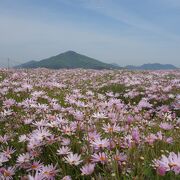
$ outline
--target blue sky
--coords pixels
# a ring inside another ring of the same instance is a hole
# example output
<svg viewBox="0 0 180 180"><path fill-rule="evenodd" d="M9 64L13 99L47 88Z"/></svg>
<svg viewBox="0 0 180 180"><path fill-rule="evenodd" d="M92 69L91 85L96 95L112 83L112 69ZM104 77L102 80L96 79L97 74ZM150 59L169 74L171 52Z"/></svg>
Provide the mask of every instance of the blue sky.
<svg viewBox="0 0 180 180"><path fill-rule="evenodd" d="M38 60L55 55L68 50L73 50L105 62L113 63L117 63L123 66L130 64L139 65L145 63L152 63L156 62L163 63L170 63L180 67L180 0L0 0L0 65L6 65L8 56L12 65L31 60Z"/></svg>

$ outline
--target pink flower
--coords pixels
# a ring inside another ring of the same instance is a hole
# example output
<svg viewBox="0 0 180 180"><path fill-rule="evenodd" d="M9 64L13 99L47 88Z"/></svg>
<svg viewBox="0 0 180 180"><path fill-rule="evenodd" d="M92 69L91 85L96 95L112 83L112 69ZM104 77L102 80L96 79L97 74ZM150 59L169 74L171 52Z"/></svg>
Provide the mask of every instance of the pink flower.
<svg viewBox="0 0 180 180"><path fill-rule="evenodd" d="M164 176L167 171L170 171L169 162L168 158L164 155L163 154L160 160L154 160L153 162L154 166L156 169L158 174L162 176Z"/></svg>
<svg viewBox="0 0 180 180"><path fill-rule="evenodd" d="M45 178L45 177L42 173L37 171L35 174L36 175L28 175L28 180L45 180L48 178Z"/></svg>
<svg viewBox="0 0 180 180"><path fill-rule="evenodd" d="M56 167L57 165L54 166L51 164L52 165L42 166L42 170L40 171L44 177L45 177L49 180L54 180L56 175L59 171L60 170L56 170Z"/></svg>
<svg viewBox="0 0 180 180"><path fill-rule="evenodd" d="M0 134L0 143L7 143L7 142L10 138L10 137L6 135L2 136Z"/></svg>
<svg viewBox="0 0 180 180"><path fill-rule="evenodd" d="M19 142L25 142L27 140L27 136L24 134L25 135L20 135L19 138Z"/></svg>
<svg viewBox="0 0 180 180"><path fill-rule="evenodd" d="M101 153L100 151L99 154L93 154L92 157L92 161L95 162L101 162L102 164L106 163L108 159L107 158L106 154L103 152Z"/></svg>
<svg viewBox="0 0 180 180"><path fill-rule="evenodd" d="M156 169L158 174L163 175L161 176L165 175L166 172L172 170L170 171L174 171L176 175L177 174L180 174L180 153L176 154L174 152L170 152L168 157L167 157L164 155L163 154L159 160L155 160L153 161L153 165Z"/></svg>
<svg viewBox="0 0 180 180"><path fill-rule="evenodd" d="M161 128L165 130L170 130L174 127L170 124L168 123L162 123L158 126Z"/></svg>
<svg viewBox="0 0 180 180"><path fill-rule="evenodd" d="M95 131L91 132L88 132L88 139L90 142L95 140L96 139L100 139L100 134Z"/></svg>
<svg viewBox="0 0 180 180"><path fill-rule="evenodd" d="M7 150L3 150L3 154L8 158L11 158L11 155L15 152L15 148L14 150L13 148L8 146L6 149Z"/></svg>
<svg viewBox="0 0 180 180"><path fill-rule="evenodd" d="M2 166L2 163L9 161L7 157L2 153L0 153L0 166Z"/></svg>
<svg viewBox="0 0 180 180"><path fill-rule="evenodd" d="M3 102L3 106L6 106L4 107L9 108L15 104L17 102L13 99L8 99Z"/></svg>
<svg viewBox="0 0 180 180"><path fill-rule="evenodd" d="M66 155L70 153L70 148L66 146L63 146L57 150L57 154L60 155Z"/></svg>
<svg viewBox="0 0 180 180"><path fill-rule="evenodd" d="M132 137L135 142L138 143L140 142L140 136L138 128L134 128L132 132Z"/></svg>
<svg viewBox="0 0 180 180"><path fill-rule="evenodd" d="M115 158L113 159L119 162L122 162L127 160L127 155L126 155L123 153L119 153L119 151L117 150L115 155L113 157Z"/></svg>
<svg viewBox="0 0 180 180"><path fill-rule="evenodd" d="M49 130L45 127L46 128L40 127L39 128L33 131L33 134L36 139L41 141L42 140L45 138L46 138L52 135Z"/></svg>
<svg viewBox="0 0 180 180"><path fill-rule="evenodd" d="M132 115L128 115L127 119L127 123L130 124L134 121L134 117Z"/></svg>
<svg viewBox="0 0 180 180"><path fill-rule="evenodd" d="M66 162L67 163L71 165L75 165L76 167L78 165L83 161L79 159L81 159L81 155L70 153L71 154L67 155L68 156L64 158Z"/></svg>
<svg viewBox="0 0 180 180"><path fill-rule="evenodd" d="M104 119L108 118L105 114L101 112L96 112L98 113L95 113L91 116L98 119Z"/></svg>
<svg viewBox="0 0 180 180"><path fill-rule="evenodd" d="M160 167L157 167L157 174L161 175L159 176L164 176L165 175L167 170L166 169L166 168L162 166L158 166Z"/></svg>
<svg viewBox="0 0 180 180"><path fill-rule="evenodd" d="M110 125L109 122L106 126L104 123L102 128L106 133L119 132L120 131L120 127L117 125L116 124L112 125Z"/></svg>
<svg viewBox="0 0 180 180"><path fill-rule="evenodd" d="M67 125L63 126L62 125L62 130L63 134L72 135L75 131L75 129Z"/></svg>
<svg viewBox="0 0 180 180"><path fill-rule="evenodd" d="M17 163L20 164L26 163L30 161L31 158L29 153L25 153L27 154L20 154L17 159Z"/></svg>
<svg viewBox="0 0 180 180"><path fill-rule="evenodd" d="M170 152L168 159L169 159L169 166L171 167L171 171L172 169L175 173L176 174L180 174L180 153L176 154L174 152Z"/></svg>
<svg viewBox="0 0 180 180"><path fill-rule="evenodd" d="M28 171L33 170L37 171L42 169L43 165L44 164L40 163L40 161L35 161L31 163L29 168Z"/></svg>
<svg viewBox="0 0 180 180"><path fill-rule="evenodd" d="M157 140L163 140L163 136L161 131L157 132L156 137L157 135Z"/></svg>
<svg viewBox="0 0 180 180"><path fill-rule="evenodd" d="M169 137L165 139L166 142L170 144L174 143L173 142L173 138L171 137Z"/></svg>
<svg viewBox="0 0 180 180"><path fill-rule="evenodd" d="M143 98L139 103L138 106L140 109L145 108L151 108L152 107L152 103L151 105L147 100L148 99Z"/></svg>
<svg viewBox="0 0 180 180"><path fill-rule="evenodd" d="M3 167L4 168L0 168L0 178L4 180L8 180L13 179L12 177L15 173L15 167L8 167L7 169Z"/></svg>
<svg viewBox="0 0 180 180"><path fill-rule="evenodd" d="M102 141L99 137L98 139L96 139L91 143L94 148L96 149L103 148L101 149L108 147L109 145L109 140L107 139L102 139Z"/></svg>
<svg viewBox="0 0 180 180"><path fill-rule="evenodd" d="M150 135L146 137L145 141L149 143L151 145L153 145L154 141L155 141L157 140L157 136L156 135L151 133Z"/></svg>
<svg viewBox="0 0 180 180"><path fill-rule="evenodd" d="M69 138L63 138L61 142L61 145L66 146L70 144L70 142L71 142Z"/></svg>
<svg viewBox="0 0 180 180"><path fill-rule="evenodd" d="M69 176L65 176L61 179L64 180L71 180L73 179Z"/></svg>
<svg viewBox="0 0 180 180"><path fill-rule="evenodd" d="M82 175L90 175L94 172L95 164L87 164L81 167L83 168L80 169L82 173Z"/></svg>

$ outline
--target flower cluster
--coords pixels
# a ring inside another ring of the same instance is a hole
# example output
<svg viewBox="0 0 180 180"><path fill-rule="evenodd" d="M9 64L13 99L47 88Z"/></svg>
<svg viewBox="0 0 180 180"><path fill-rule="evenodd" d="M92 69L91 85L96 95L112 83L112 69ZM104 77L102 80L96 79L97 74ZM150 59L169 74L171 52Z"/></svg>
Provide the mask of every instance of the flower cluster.
<svg viewBox="0 0 180 180"><path fill-rule="evenodd" d="M0 80L0 179L6 180L13 179L48 180L60 179L64 180L79 179L88 179L91 177L95 179L155 179L158 175L163 175L171 179L179 178L180 172L180 156L179 152L180 146L180 105L180 97L179 93L180 81L180 74L179 70L169 71L150 71L102 70L64 69L60 70L34 69L25 70L1 69L0 72L1 79ZM171 151L167 156L163 155L158 159L154 158Z"/></svg>
<svg viewBox="0 0 180 180"><path fill-rule="evenodd" d="M170 171L174 171L176 175L177 174L180 174L180 153L176 154L174 152L170 152L168 156L162 155L160 159L157 159L153 160L153 165L157 171L157 173L163 176L167 173L166 172Z"/></svg>

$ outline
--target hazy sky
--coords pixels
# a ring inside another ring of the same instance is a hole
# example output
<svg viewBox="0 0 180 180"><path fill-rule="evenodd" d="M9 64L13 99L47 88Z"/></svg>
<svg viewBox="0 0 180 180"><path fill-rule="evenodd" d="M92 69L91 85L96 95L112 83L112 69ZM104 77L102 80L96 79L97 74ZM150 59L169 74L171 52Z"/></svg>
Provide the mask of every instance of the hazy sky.
<svg viewBox="0 0 180 180"><path fill-rule="evenodd" d="M73 50L105 62L116 63L123 65L131 64L138 65L151 62L170 63L180 67L180 0L0 0L0 65L7 65L7 59L9 56L11 65L16 63L25 62L31 60L38 60L55 55L68 50Z"/></svg>

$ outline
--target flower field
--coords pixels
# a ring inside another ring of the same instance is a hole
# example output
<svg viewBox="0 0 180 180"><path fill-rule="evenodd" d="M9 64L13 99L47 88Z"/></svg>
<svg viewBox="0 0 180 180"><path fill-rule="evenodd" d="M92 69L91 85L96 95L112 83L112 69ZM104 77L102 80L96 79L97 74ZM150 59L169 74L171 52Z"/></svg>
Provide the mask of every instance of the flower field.
<svg viewBox="0 0 180 180"><path fill-rule="evenodd" d="M45 69L23 70L13 70L0 69L0 180L18 179L27 180L51 180L55 179L72 180L77 179L88 180L116 180L121 179L126 180L144 180L162 179L173 180L180 179L180 71L145 71L107 70L84 70L80 69L68 70L49 70Z"/></svg>

